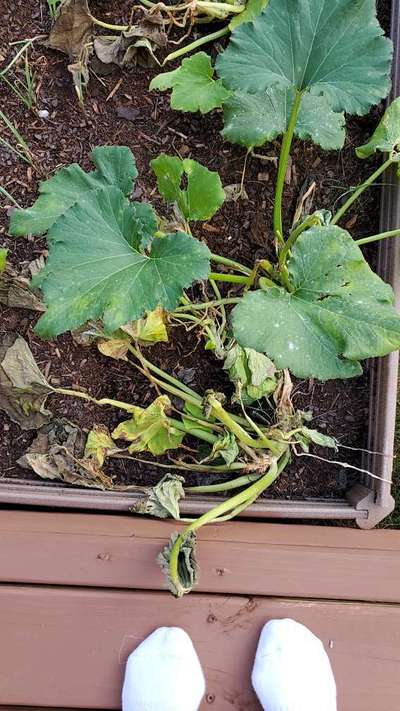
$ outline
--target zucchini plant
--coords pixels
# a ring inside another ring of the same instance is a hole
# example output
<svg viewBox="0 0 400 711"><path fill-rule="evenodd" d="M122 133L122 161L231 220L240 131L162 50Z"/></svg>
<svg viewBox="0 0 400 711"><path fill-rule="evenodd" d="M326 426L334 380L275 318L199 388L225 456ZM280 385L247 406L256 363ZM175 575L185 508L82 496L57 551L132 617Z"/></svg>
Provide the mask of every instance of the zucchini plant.
<svg viewBox="0 0 400 711"><path fill-rule="evenodd" d="M294 137L312 141L326 149L341 149L345 140L345 113L363 115L389 93L392 46L377 23L374 0L271 0L259 17L234 29L231 40L212 68L210 57L202 52L184 60L179 68L153 79L151 89L172 89L172 108L203 113L222 107L224 112L223 137L250 150L283 134L277 174L272 229L276 260L249 258L249 266L213 253L191 234L191 222L210 219L223 204L225 195L219 176L193 160L162 154L151 162L161 196L174 212L160 217L148 203L129 200L137 174L134 158L127 147L96 147L91 156L97 169L87 174L76 164L64 168L41 186L39 198L31 208L12 212L10 230L13 235L47 234L49 258L32 285L41 288L47 309L35 329L45 339L82 326L105 356L128 359L158 388L159 395L147 409L108 399L95 400L99 405L112 405L130 414L111 434L95 427L89 436L81 467L101 468L106 457L136 458L141 452L156 456L179 449L188 436L209 448L193 461L182 454L158 465L173 470L240 474L233 480L188 489L197 493L240 490L175 535L159 559L177 596L188 592L196 580L195 533L202 524L229 519L251 504L278 477L292 456L314 444L337 449L337 442L308 427L309 414L295 411L291 402L290 374L323 380L354 377L362 372L360 360L396 351L400 345L400 316L395 312L393 292L371 269L360 250L364 244L399 234L400 229L356 240L337 224L357 198L392 164L400 165L400 98L391 103L369 141L356 150L361 160L379 151L386 155L383 164L332 214L325 206L288 227L290 216L283 214L284 180ZM159 368L143 355L142 346L168 339L167 329L177 323L200 329L207 347L221 360L234 386L231 409L219 392L198 393ZM139 511L179 518L179 499L188 491L179 475L168 473L140 504ZM262 400L270 412L268 426L249 405ZM50 392L93 400L87 393L48 386ZM235 297L224 295L224 283L238 286ZM203 288L188 290L195 282L203 282Z"/></svg>

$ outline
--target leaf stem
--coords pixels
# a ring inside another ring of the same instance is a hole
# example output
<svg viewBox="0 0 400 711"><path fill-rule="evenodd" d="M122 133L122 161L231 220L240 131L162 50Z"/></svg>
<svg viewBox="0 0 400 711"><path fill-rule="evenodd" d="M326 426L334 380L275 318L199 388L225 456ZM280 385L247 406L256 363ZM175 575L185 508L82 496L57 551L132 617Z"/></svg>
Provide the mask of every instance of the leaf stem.
<svg viewBox="0 0 400 711"><path fill-rule="evenodd" d="M374 235L356 240L355 239L356 244L360 246L391 237L400 236L400 228L384 232Z"/></svg>
<svg viewBox="0 0 400 711"><path fill-rule="evenodd" d="M212 253L210 258L213 263L221 264L243 273L247 275L251 275L252 270L238 262L234 260Z"/></svg>
<svg viewBox="0 0 400 711"><path fill-rule="evenodd" d="M131 404L122 401L105 398L97 399L87 393L71 389L61 388L51 388L51 392L59 394L74 397L80 398L93 403L100 406L112 406L125 411L132 412L134 406Z"/></svg>
<svg viewBox="0 0 400 711"><path fill-rule="evenodd" d="M175 310L175 313L182 311L191 310L198 310L210 308L217 306L231 304L236 304L241 301L240 297L236 297L232 298L224 298L212 301L204 302L177 307Z"/></svg>
<svg viewBox="0 0 400 711"><path fill-rule="evenodd" d="M295 97L290 116L288 126L283 138L279 160L277 180L275 192L273 219L274 232L277 240L280 245L284 244L282 220L282 200L284 184L291 146L301 104L302 92L296 89Z"/></svg>
<svg viewBox="0 0 400 711"><path fill-rule="evenodd" d="M348 210L351 206L366 189L373 184L376 180L394 161L392 157L389 157L375 172L371 174L371 176L358 186L351 195L344 203L336 213L329 224L336 224L343 216Z"/></svg>
<svg viewBox="0 0 400 711"><path fill-rule="evenodd" d="M208 278L215 281L219 281L233 283L248 285L249 283L249 277L246 276L220 273L213 272L209 274Z"/></svg>
<svg viewBox="0 0 400 711"><path fill-rule="evenodd" d="M163 65L180 57L208 43L216 40L224 36L230 32L229 26L227 26L217 31L204 36L181 48L169 54L164 60L162 64Z"/></svg>
<svg viewBox="0 0 400 711"><path fill-rule="evenodd" d="M186 492L202 494L205 493L218 493L231 490L242 487L259 479L263 475L259 472L245 475L232 480L216 484L209 485L185 487Z"/></svg>
<svg viewBox="0 0 400 711"><path fill-rule="evenodd" d="M214 444L218 441L218 436L202 428L193 426L193 428L174 418L169 417L168 420L174 428L189 435L191 435L197 438L205 441L209 443Z"/></svg>
<svg viewBox="0 0 400 711"><path fill-rule="evenodd" d="M316 224L320 224L320 220L314 215L310 215L292 231L279 253L279 264L281 265L285 264L289 253L297 239L301 235L303 231Z"/></svg>

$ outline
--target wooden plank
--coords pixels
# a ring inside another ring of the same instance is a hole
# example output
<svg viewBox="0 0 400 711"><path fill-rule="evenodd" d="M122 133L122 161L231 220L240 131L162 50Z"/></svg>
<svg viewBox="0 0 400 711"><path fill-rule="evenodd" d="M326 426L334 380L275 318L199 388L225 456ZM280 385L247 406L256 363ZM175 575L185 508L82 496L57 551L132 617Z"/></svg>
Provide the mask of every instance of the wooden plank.
<svg viewBox="0 0 400 711"><path fill-rule="evenodd" d="M363 531L337 527L300 526L242 522L235 522L205 528L200 532L198 550L201 567L200 591L205 592L373 601L400 602L400 531L379 530ZM0 582L29 583L163 590L164 582L155 560L157 554L177 527L177 523L125 516L46 513L19 511L3 511L0 516Z"/></svg>
<svg viewBox="0 0 400 711"><path fill-rule="evenodd" d="M331 658L339 690L339 707L341 711L392 711L398 708L400 693L400 606L256 598L198 595L177 601L166 593L114 591L20 586L0 586L0 702L4 705L26 705L107 709L119 709L120 689L127 655L148 634L159 625L178 625L186 629L193 639L206 675L208 700L201 707L203 711L212 707L221 711L258 711L259 706L250 687L250 671L260 629L267 619L279 617L292 617L309 626L323 641Z"/></svg>

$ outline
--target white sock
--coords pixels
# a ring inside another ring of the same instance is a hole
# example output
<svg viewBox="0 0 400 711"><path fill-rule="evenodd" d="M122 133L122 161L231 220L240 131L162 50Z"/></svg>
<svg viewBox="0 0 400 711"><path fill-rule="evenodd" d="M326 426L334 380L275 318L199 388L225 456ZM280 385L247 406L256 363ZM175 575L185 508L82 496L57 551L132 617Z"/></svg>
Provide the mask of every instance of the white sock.
<svg viewBox="0 0 400 711"><path fill-rule="evenodd" d="M197 711L205 691L205 681L199 660L190 638L184 630L176 627L162 627L157 629L150 635L130 654L127 663L122 694L122 711Z"/></svg>
<svg viewBox="0 0 400 711"><path fill-rule="evenodd" d="M252 683L264 711L337 711L336 698L336 686L329 659L321 642L308 628L290 619L282 619L269 621L263 628L258 645L252 675Z"/></svg>

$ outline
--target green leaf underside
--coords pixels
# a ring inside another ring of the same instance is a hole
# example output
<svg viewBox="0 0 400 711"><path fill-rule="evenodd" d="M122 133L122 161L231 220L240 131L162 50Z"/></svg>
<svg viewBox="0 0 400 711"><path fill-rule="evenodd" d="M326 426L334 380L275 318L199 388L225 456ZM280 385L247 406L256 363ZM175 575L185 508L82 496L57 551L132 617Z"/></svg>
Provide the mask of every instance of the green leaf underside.
<svg viewBox="0 0 400 711"><path fill-rule="evenodd" d="M362 115L387 95L390 87L390 66L392 54L392 42L383 36L383 32L376 19L375 0L270 0L269 4L253 23L244 24L233 33L228 47L216 60L217 73L227 87L252 93L264 91L273 86L283 88L294 87L301 91L308 91L317 96L324 94L333 110Z"/></svg>
<svg viewBox="0 0 400 711"><path fill-rule="evenodd" d="M392 151L400 149L400 97L393 101L387 109L371 137L367 143L356 149L356 155L360 158L367 158L378 151L386 153L391 153Z"/></svg>
<svg viewBox="0 0 400 711"><path fill-rule="evenodd" d="M394 300L392 288L374 274L364 259L361 251L347 232L335 226L313 228L302 234L295 243L288 263L289 275L295 290L292 294L279 287L248 293L233 311L233 328L235 337L240 344L266 353L278 368L289 368L297 377L315 377L321 380L352 377L362 372L359 360L374 356L382 356L400 347L400 319L393 307Z"/></svg>
<svg viewBox="0 0 400 711"><path fill-rule="evenodd" d="M249 22L253 21L261 12L267 5L269 0L247 0L245 9L240 13L234 16L231 20L229 24L229 28L231 32L243 24Z"/></svg>
<svg viewBox="0 0 400 711"><path fill-rule="evenodd" d="M175 308L183 289L196 280L205 278L210 271L209 260L210 253L206 246L182 232L153 240L150 252L146 255L140 252L143 235L137 228L137 211L135 205L128 202L118 188L108 188L88 194L83 203L77 203L58 219L48 233L49 257L45 267L34 280L34 284L42 289L48 309L38 322L36 329L41 338L51 338L68 330L75 328L89 320L103 319L106 332L110 333L128 322L139 318L159 305L168 310Z"/></svg>
<svg viewBox="0 0 400 711"><path fill-rule="evenodd" d="M162 154L150 163L156 175L159 192L167 202L176 203L180 212L186 220L194 221L210 219L222 205L225 199L225 195L220 178L217 172L210 171L196 161L189 159L181 159L175 156L170 156ZM187 189L181 189L181 181L185 175L187 179Z"/></svg>
<svg viewBox="0 0 400 711"><path fill-rule="evenodd" d="M199 111L203 114L207 113L213 109L221 106L232 93L224 87L221 81L213 78L214 72L209 55L203 52L199 52L190 57L183 60L181 66L172 71L158 75L150 83L150 90L163 90L172 89L171 102L171 108L187 112L195 112Z"/></svg>
<svg viewBox="0 0 400 711"><path fill-rule="evenodd" d="M39 188L40 195L32 207L21 210L16 210L12 213L10 221L10 234L17 236L22 236L30 234L40 235L48 231L58 218L62 215L77 201L81 203L91 195L93 191L109 186L114 186L118 188L127 196L133 189L134 181L137 176L136 164L130 149L124 146L99 146L92 151L91 156L93 162L96 167L95 171L87 173L77 164L73 164L58 171L54 176L42 183Z"/></svg>
<svg viewBox="0 0 400 711"><path fill-rule="evenodd" d="M294 92L293 88L285 89L274 87L260 93L252 94L239 90L224 104L224 127L222 134L228 141L242 145L248 148L262 146L266 141L270 141L286 131L294 98ZM343 146L345 138L345 120L343 112L334 112L330 107L325 97L305 94L303 98L295 130L295 134L302 139L310 139L324 149L339 149Z"/></svg>

